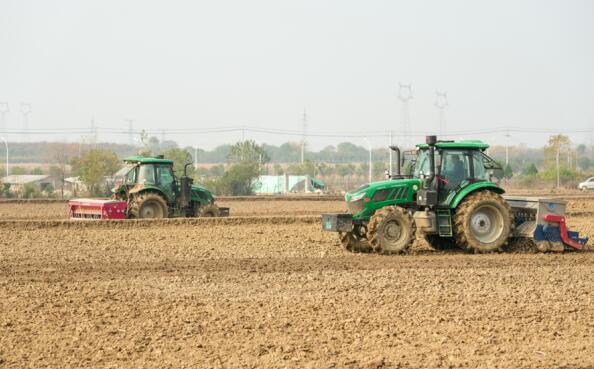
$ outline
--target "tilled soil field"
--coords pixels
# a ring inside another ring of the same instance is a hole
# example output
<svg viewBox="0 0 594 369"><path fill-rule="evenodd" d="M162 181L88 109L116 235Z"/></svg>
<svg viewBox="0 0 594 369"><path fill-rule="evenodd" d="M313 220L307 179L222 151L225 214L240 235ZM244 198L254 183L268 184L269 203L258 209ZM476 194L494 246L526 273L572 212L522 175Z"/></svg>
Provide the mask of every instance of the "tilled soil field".
<svg viewBox="0 0 594 369"><path fill-rule="evenodd" d="M305 199L277 199L239 200L234 200L226 198L216 202L219 206L231 208L231 216L271 216L280 215L287 216L318 215L325 212L343 212L347 210L343 200L320 201ZM68 219L68 206L66 202L10 202L0 202L0 220L31 220ZM576 199L568 196L567 212L572 213L587 213L594 216L594 195L582 195Z"/></svg>
<svg viewBox="0 0 594 369"><path fill-rule="evenodd" d="M321 232L318 216L285 217L305 204L287 203L271 205L233 202L233 208L259 209L259 216L244 218L126 222L65 222L30 210L29 221L0 221L0 367L12 368L33 367L213 368L256 367L302 368L482 367L505 368L594 368L594 252L555 254L532 254L514 253L472 255L461 252L436 252L419 241L409 255L389 256L347 253L339 245L335 235ZM591 216L582 215L569 218L570 226L594 237L594 222ZM316 202L317 214L326 210L324 206L340 206L340 202ZM28 204L0 204L3 213L7 206L33 206Z"/></svg>

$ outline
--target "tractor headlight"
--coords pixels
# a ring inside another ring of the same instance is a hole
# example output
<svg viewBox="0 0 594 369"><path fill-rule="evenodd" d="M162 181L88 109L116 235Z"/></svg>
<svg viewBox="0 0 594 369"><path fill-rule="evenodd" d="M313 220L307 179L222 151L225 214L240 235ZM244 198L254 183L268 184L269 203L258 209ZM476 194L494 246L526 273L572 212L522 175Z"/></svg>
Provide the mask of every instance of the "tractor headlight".
<svg viewBox="0 0 594 369"><path fill-rule="evenodd" d="M354 202L360 200L364 197L366 193L364 192L361 193L356 195L351 196L350 202Z"/></svg>

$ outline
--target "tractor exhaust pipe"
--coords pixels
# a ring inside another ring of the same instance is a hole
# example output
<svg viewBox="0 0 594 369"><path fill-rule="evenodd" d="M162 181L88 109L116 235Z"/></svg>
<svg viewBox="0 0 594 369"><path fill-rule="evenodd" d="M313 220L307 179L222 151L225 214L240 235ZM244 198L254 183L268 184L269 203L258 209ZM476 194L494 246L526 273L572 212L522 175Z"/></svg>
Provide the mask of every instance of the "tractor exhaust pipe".
<svg viewBox="0 0 594 369"><path fill-rule="evenodd" d="M400 149L396 146L390 146L389 148L396 153L396 176L400 176L401 174L401 154ZM392 175L392 173L389 174Z"/></svg>
<svg viewBox="0 0 594 369"><path fill-rule="evenodd" d="M436 174L435 171L435 145L437 141L437 137L433 135L429 136L426 136L426 143L429 147L429 154L430 172L426 179L425 184L426 182L426 188L430 188L434 187L433 185Z"/></svg>
<svg viewBox="0 0 594 369"><path fill-rule="evenodd" d="M184 166L184 171L183 175L180 179L180 195L179 199L180 207L186 208L190 205L191 199L191 187L193 183L193 179L187 176L187 167L193 163L186 163Z"/></svg>

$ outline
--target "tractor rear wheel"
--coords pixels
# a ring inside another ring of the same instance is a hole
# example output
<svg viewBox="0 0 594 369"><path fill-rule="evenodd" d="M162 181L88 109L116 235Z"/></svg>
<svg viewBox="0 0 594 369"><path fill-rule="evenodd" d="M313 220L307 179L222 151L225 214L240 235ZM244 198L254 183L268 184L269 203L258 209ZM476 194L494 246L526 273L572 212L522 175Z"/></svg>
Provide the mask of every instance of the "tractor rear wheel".
<svg viewBox="0 0 594 369"><path fill-rule="evenodd" d="M219 217L220 215L220 211L218 207L213 203L214 204L208 204L200 207L197 211L197 216L200 217Z"/></svg>
<svg viewBox="0 0 594 369"><path fill-rule="evenodd" d="M485 190L468 195L456 210L454 218L454 231L457 244L469 250L480 253L492 252L500 250L507 244L511 236L512 230L512 211L509 205L500 195L490 191Z"/></svg>
<svg viewBox="0 0 594 369"><path fill-rule="evenodd" d="M145 219L156 218L164 218L168 217L168 213L166 201L159 194L152 192L145 192L147 193L142 193L134 197L130 206L129 214L133 218Z"/></svg>
<svg viewBox="0 0 594 369"><path fill-rule="evenodd" d="M396 206L388 206L379 210L372 216L368 225L367 237L375 252L383 254L394 254L403 252L414 242L415 226L414 221L406 209Z"/></svg>
<svg viewBox="0 0 594 369"><path fill-rule="evenodd" d="M454 237L441 237L438 235L425 235L424 238L429 245L436 250L449 250L457 248L456 241Z"/></svg>

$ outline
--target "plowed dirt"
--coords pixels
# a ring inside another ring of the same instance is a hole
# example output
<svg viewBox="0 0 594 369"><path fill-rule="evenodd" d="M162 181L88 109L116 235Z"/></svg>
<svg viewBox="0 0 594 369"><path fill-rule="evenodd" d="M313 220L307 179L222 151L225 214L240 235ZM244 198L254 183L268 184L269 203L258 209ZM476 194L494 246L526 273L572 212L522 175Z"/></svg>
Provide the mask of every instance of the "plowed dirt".
<svg viewBox="0 0 594 369"><path fill-rule="evenodd" d="M268 216L281 215L286 216L317 215L321 213L344 212L346 207L343 200L321 201L302 199L283 200L277 199L261 199L257 201L235 201L226 199L217 202L218 206L230 207L232 216ZM64 202L0 202L0 220L68 219L68 205ZM586 197L575 200L568 197L567 212L576 212L594 214L594 197Z"/></svg>
<svg viewBox="0 0 594 369"><path fill-rule="evenodd" d="M585 368L594 366L594 280L591 276L594 265L594 253L469 255L461 252L430 252L417 244L418 254L391 257L348 253L340 248L336 235L320 232L320 225L302 217L292 223L256 221L221 223L215 221L147 223L69 225L61 223L9 223L2 225L0 241L0 367L12 368L35 367L74 368L88 367L131 368L335 368L430 368L434 367L495 368ZM591 218L579 217L569 223L592 233Z"/></svg>

